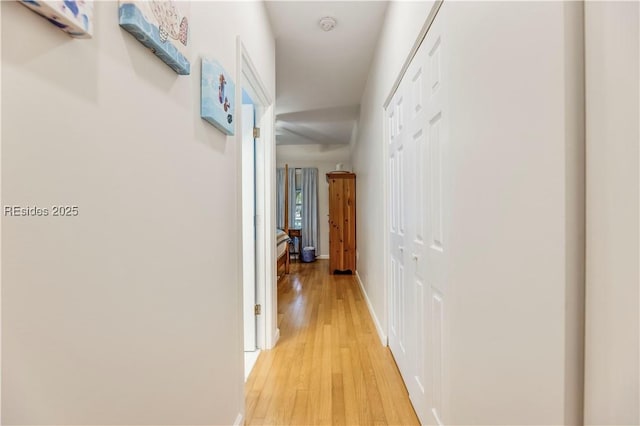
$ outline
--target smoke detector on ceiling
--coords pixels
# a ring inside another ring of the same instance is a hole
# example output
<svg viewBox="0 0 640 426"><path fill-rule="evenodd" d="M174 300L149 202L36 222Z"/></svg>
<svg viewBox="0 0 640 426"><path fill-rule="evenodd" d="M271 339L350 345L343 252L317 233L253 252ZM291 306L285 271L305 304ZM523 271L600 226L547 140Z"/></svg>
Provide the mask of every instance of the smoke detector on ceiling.
<svg viewBox="0 0 640 426"><path fill-rule="evenodd" d="M335 19L332 17L324 17L320 19L319 24L322 29L326 32L328 32L334 29L337 23Z"/></svg>

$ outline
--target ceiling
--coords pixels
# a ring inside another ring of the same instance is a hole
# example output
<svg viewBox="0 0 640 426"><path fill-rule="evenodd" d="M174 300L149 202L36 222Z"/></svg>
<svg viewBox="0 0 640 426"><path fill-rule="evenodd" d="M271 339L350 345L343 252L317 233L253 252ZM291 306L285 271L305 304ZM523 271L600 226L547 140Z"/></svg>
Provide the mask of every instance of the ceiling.
<svg viewBox="0 0 640 426"><path fill-rule="evenodd" d="M266 5L276 40L276 142L281 145L298 144L348 144L354 127L359 116L359 106L387 5L387 1L267 1ZM338 24L332 31L324 32L319 24L320 19L327 16L334 17Z"/></svg>

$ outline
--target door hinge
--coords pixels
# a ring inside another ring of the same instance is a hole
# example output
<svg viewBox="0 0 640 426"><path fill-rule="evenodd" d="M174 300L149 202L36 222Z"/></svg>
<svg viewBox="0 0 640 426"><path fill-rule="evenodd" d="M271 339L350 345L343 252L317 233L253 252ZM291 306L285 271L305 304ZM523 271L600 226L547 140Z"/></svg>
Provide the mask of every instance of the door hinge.
<svg viewBox="0 0 640 426"><path fill-rule="evenodd" d="M254 308L255 315L261 315L261 306L260 304L256 304Z"/></svg>
<svg viewBox="0 0 640 426"><path fill-rule="evenodd" d="M254 127L253 130L253 137L256 138L260 138L260 128L258 128Z"/></svg>

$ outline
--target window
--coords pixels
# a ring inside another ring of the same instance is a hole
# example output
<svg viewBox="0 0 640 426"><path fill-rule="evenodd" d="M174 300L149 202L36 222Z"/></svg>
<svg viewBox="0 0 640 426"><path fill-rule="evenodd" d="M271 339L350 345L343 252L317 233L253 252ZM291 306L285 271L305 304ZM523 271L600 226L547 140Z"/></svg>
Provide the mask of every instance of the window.
<svg viewBox="0 0 640 426"><path fill-rule="evenodd" d="M302 170L299 168L295 168L295 205L294 224L294 228L302 228Z"/></svg>

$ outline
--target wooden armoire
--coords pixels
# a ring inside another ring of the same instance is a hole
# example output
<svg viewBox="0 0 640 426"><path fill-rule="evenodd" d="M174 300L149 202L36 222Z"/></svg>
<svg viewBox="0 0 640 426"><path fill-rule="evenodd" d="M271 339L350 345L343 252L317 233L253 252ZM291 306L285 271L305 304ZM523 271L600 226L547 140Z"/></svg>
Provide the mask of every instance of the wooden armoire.
<svg viewBox="0 0 640 426"><path fill-rule="evenodd" d="M356 273L356 174L348 172L336 171L327 173L327 180L329 184L329 217L330 273L341 272Z"/></svg>

